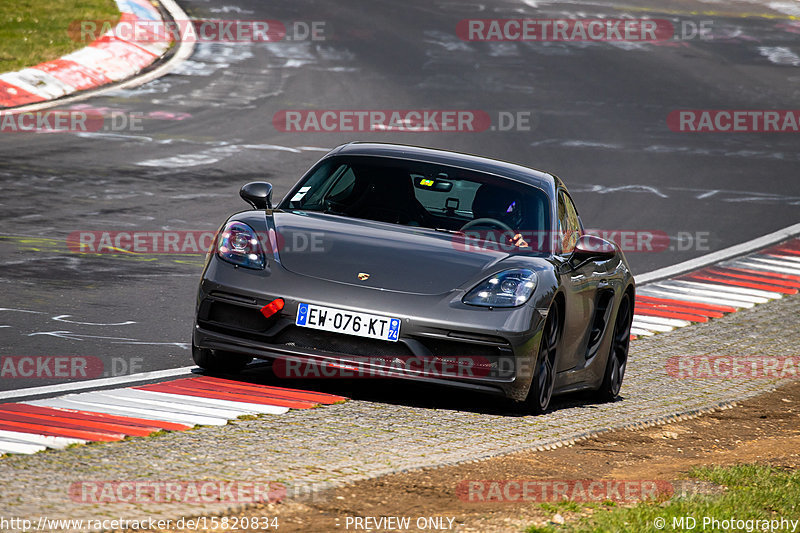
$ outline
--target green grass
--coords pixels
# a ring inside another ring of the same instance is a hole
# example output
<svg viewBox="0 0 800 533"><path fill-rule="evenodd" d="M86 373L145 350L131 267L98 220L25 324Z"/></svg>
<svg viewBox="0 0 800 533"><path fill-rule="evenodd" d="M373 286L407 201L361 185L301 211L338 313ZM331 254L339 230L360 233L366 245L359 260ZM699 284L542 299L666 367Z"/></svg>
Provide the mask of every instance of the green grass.
<svg viewBox="0 0 800 533"><path fill-rule="evenodd" d="M0 0L0 73L17 70L56 58L83 47L88 43L81 42L77 35L69 33L70 24L78 21L117 20L120 15L114 0Z"/></svg>
<svg viewBox="0 0 800 533"><path fill-rule="evenodd" d="M695 531L726 531L722 525L715 528L713 523L703 528L703 516L720 520L731 518L742 520L797 520L800 516L800 471L785 471L771 467L755 465L739 465L731 467L698 468L690 472L691 477L720 485L726 488L724 493L716 495L693 495L673 498L665 502L643 502L631 507L616 507L608 509L587 505L581 507L595 511L590 516L570 519L563 525L533 526L527 529L527 533L562 532L643 532L684 531L677 524L673 529L673 518L694 517L697 521ZM660 529L654 525L656 518L663 518L666 526ZM556 509L552 504L542 504L544 511L552 511ZM574 505L567 510L574 511Z"/></svg>

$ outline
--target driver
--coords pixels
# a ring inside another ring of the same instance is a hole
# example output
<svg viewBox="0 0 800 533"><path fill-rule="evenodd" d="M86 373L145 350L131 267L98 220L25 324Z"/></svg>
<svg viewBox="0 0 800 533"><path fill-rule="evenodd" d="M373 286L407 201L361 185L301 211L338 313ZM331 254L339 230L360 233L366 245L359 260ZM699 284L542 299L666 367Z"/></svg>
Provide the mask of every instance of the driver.
<svg viewBox="0 0 800 533"><path fill-rule="evenodd" d="M476 192L472 205L472 212L475 220L483 218L493 219L506 225L516 233L509 241L518 247L529 247L519 231L522 227L524 218L521 198L511 190L488 184L482 184Z"/></svg>

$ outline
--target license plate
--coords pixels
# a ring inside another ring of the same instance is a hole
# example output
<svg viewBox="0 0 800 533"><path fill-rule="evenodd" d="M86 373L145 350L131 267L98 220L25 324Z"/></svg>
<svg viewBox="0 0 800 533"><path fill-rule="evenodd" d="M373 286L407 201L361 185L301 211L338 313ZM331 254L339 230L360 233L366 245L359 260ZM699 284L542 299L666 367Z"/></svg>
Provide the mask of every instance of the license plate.
<svg viewBox="0 0 800 533"><path fill-rule="evenodd" d="M358 336L393 341L398 341L401 319L378 315L348 311L322 306L300 303L298 309L296 321L297 326L305 327Z"/></svg>

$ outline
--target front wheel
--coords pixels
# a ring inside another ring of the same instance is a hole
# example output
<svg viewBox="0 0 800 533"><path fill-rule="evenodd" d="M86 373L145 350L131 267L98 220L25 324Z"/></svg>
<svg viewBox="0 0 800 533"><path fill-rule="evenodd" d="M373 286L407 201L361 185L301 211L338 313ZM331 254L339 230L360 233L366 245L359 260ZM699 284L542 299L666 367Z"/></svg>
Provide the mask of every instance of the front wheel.
<svg viewBox="0 0 800 533"><path fill-rule="evenodd" d="M243 369L253 358L233 353L196 347L193 343L192 348L192 354L194 362L201 368L213 373L235 373Z"/></svg>
<svg viewBox="0 0 800 533"><path fill-rule="evenodd" d="M556 377L556 358L561 329L559 310L556 303L550 309L543 329L541 342L532 383L527 402L536 414L543 413L548 409L553 393Z"/></svg>
<svg viewBox="0 0 800 533"><path fill-rule="evenodd" d="M611 344L603 382L596 395L598 400L604 402L613 401L618 395L623 381L627 363L630 339L630 334L632 318L632 301L629 294L625 293L620 303L616 316Z"/></svg>

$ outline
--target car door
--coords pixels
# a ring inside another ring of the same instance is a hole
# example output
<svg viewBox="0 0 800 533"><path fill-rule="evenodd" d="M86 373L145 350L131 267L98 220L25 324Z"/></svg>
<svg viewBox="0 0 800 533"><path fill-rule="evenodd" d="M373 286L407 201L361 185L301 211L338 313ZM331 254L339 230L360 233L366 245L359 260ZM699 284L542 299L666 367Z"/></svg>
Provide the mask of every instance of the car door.
<svg viewBox="0 0 800 533"><path fill-rule="evenodd" d="M602 274L595 271L595 262L590 260L580 263L573 259L573 253L578 239L583 233L583 228L573 201L564 189L559 189L558 194L557 238L556 247L561 262L560 273L561 283L564 288L565 304L561 346L557 368L559 372L567 371L584 365L590 326L594 315L598 281Z"/></svg>

